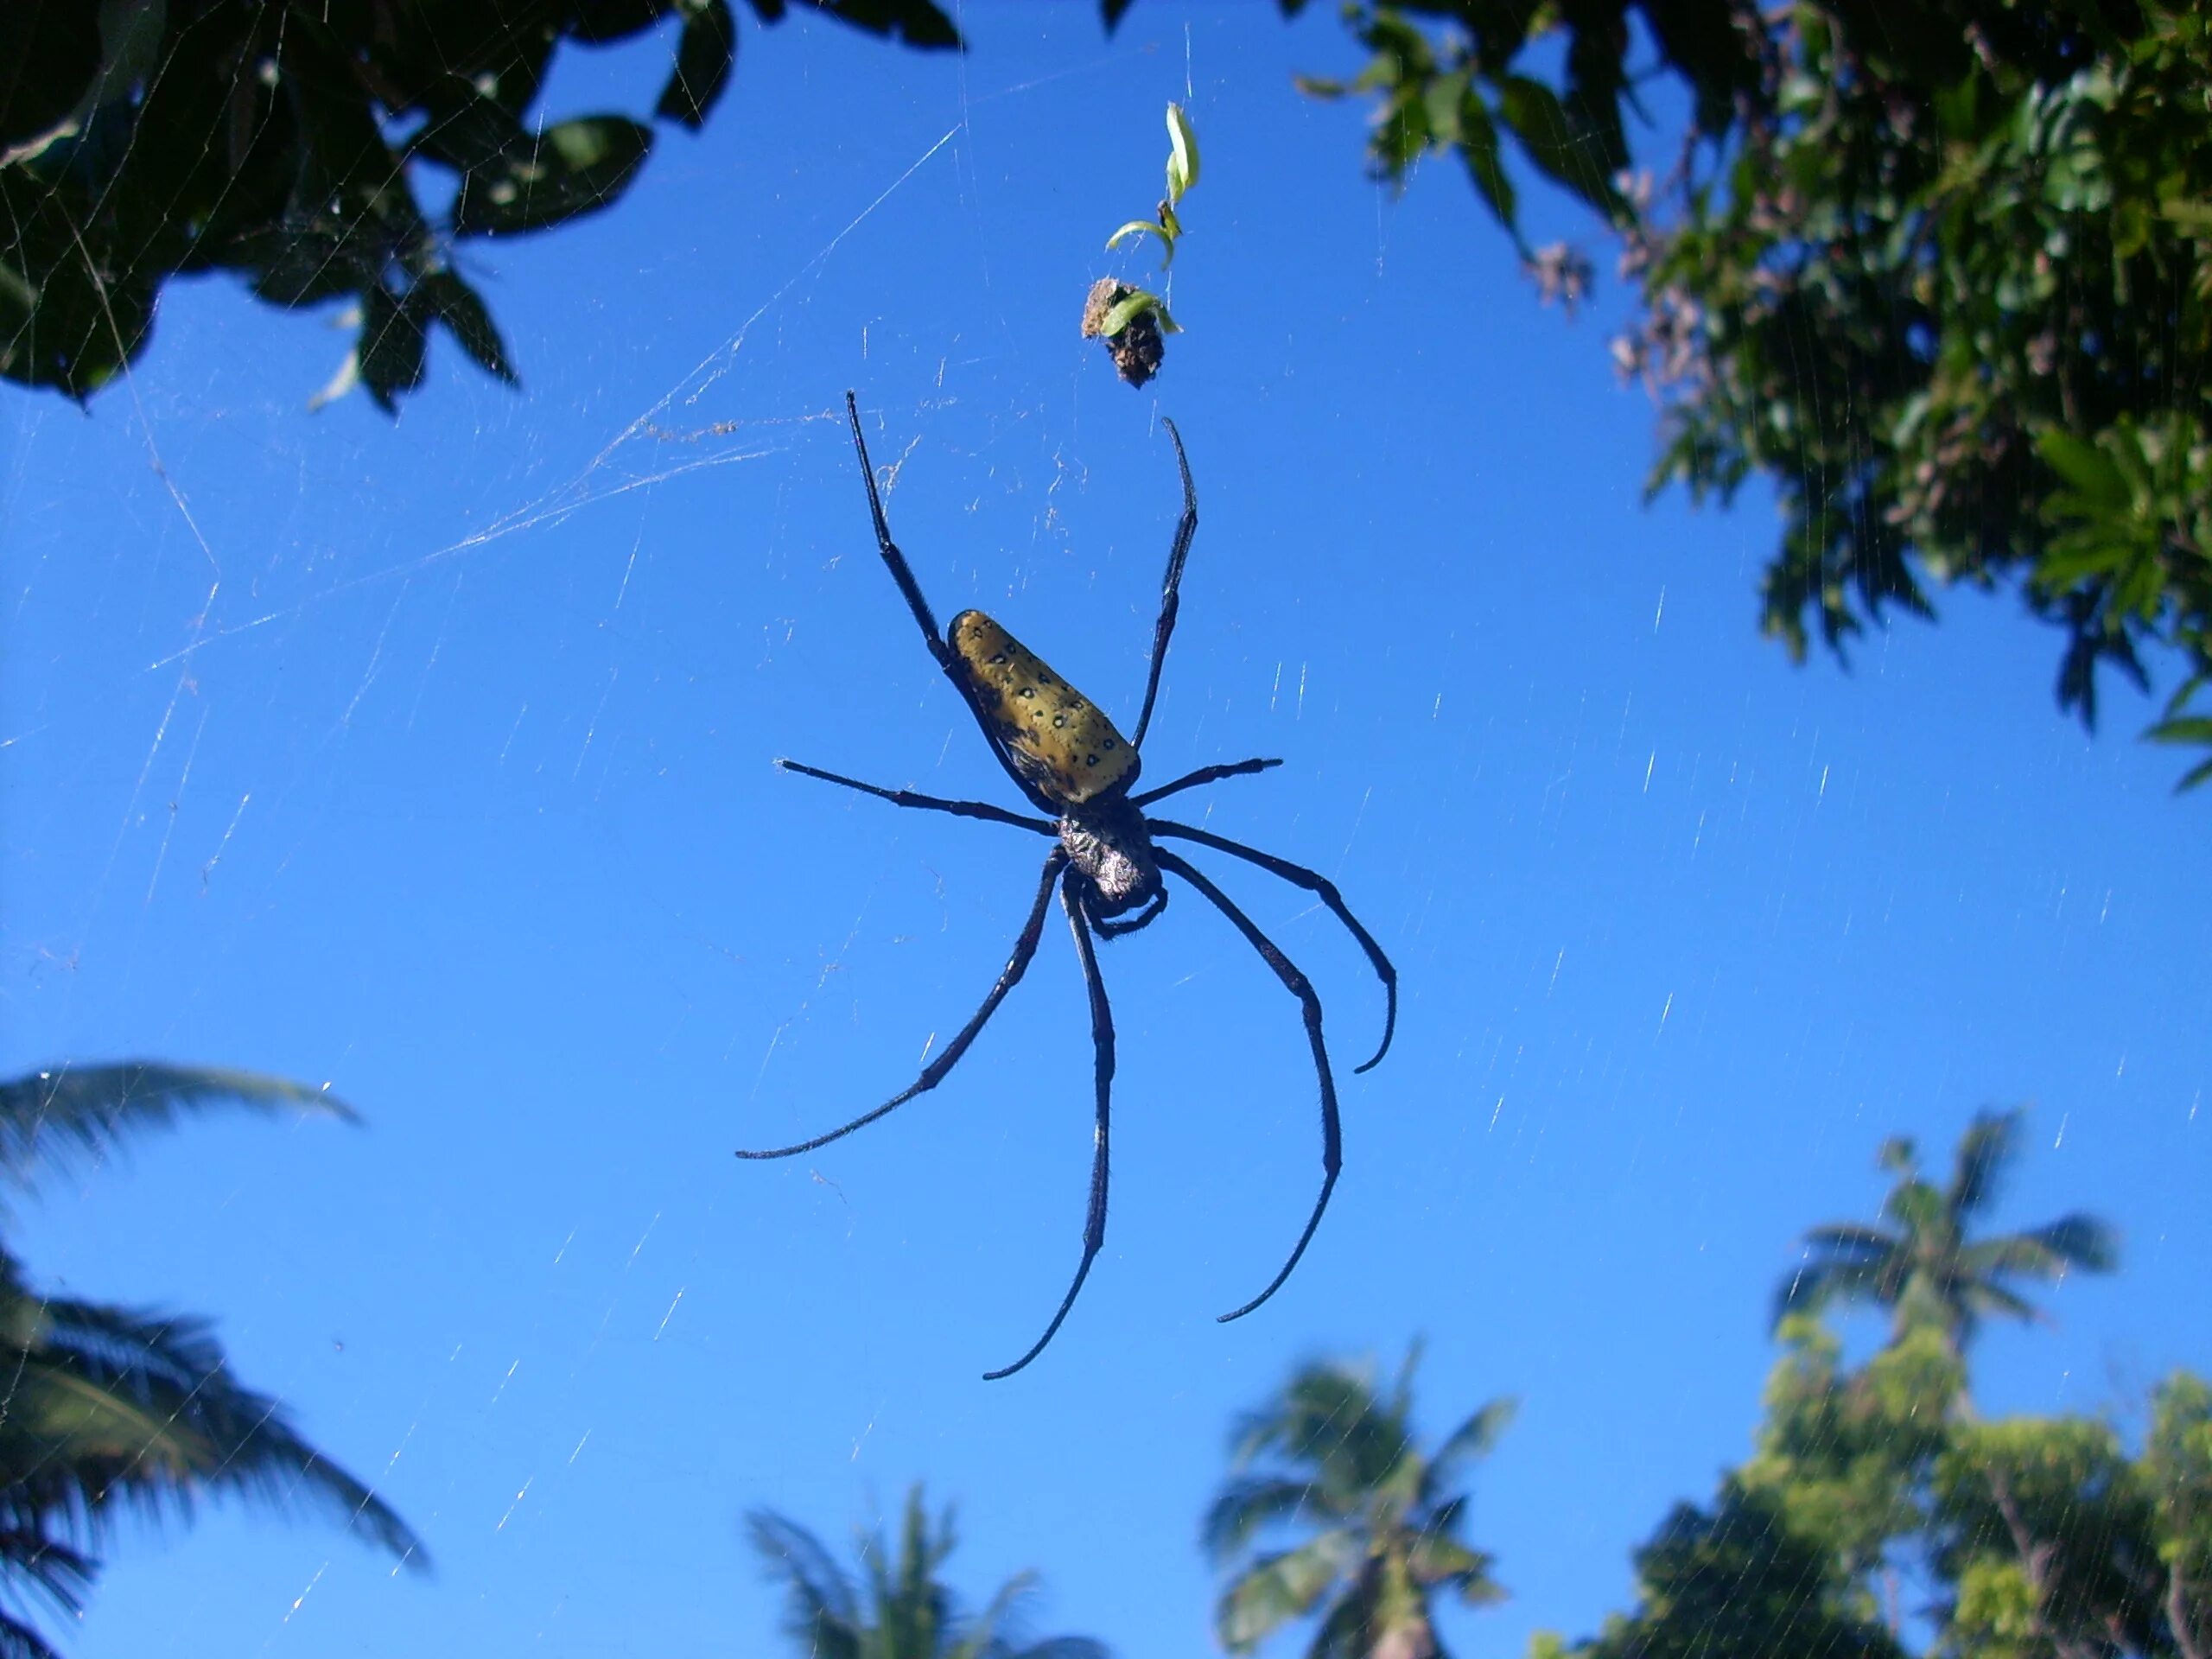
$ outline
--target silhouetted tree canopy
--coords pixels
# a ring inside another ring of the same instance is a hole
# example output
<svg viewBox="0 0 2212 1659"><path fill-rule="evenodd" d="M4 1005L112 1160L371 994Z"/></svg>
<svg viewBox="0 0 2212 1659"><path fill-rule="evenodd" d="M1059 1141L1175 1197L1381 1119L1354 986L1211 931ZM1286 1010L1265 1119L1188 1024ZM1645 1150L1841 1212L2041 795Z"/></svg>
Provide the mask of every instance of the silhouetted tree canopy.
<svg viewBox="0 0 2212 1659"><path fill-rule="evenodd" d="M1518 206L1531 177L1564 188L1614 237L1641 307L1612 351L1663 410L1653 485L1726 499L1756 476L1778 492L1785 524L1763 582L1763 626L1802 660L1815 632L1836 653L1891 607L1929 615L1936 587L2008 588L2063 633L2056 701L2093 726L2104 666L2147 687L2145 649L2170 646L2183 675L2151 737L2212 749L2212 24L2191 0L2084 0L2062 7L1961 0L1899 8L1864 0L1353 1L1344 15L1368 62L1352 77L1302 80L1307 92L1371 103L1370 165L1398 185L1432 152L1457 162L1548 297L1578 303L1595 277L1591 258L1568 245L1527 245ZM326 396L358 384L387 411L420 383L434 325L497 378L516 375L495 322L451 257L461 241L542 230L613 204L649 156L654 130L638 113L601 112L536 129L528 114L559 46L608 42L668 25L672 67L652 117L696 127L736 72L740 29L729 0L183 0L110 10L128 25L106 39L89 3L29 0L0 10L0 375L87 398L143 348L162 285L174 274L230 269L272 305L350 300L359 315L356 348ZM918 48L962 45L947 12L930 0L807 0L811 10ZM1657 79L1687 93L1688 130L1661 130L1642 118L1638 90ZM750 0L760 24L783 18L787 0ZM1132 0L1100 0L1110 29Z"/></svg>

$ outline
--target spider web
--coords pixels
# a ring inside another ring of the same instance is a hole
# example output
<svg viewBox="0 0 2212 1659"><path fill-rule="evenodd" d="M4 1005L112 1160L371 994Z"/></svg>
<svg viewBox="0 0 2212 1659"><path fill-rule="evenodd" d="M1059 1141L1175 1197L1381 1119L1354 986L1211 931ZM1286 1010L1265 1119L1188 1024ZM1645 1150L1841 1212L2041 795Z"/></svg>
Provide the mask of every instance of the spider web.
<svg viewBox="0 0 2212 1659"><path fill-rule="evenodd" d="M235 1368L424 1535L438 1576L423 1580L327 1525L213 1504L191 1528L121 1528L71 1653L391 1651L407 1641L581 1654L773 1635L779 1610L738 1522L766 1506L837 1542L848 1522L891 1522L910 1481L963 1506L953 1577L973 1598L1033 1567L1049 1592L1032 1622L1141 1653L1204 1641L1217 1580L1191 1543L1234 1419L1314 1352L1395 1354L1426 1332L1422 1419L1439 1430L1494 1395L1524 1399L1466 1522L1515 1599L1446 1623L1454 1647L1592 1630L1629 1599L1628 1549L1745 1450L1766 1366L1765 1301L1803 1226L1869 1207L1873 1148L1895 1131L1942 1147L1980 1102L2039 1098L2019 1212L2104 1210L2161 1241L2115 1290L2064 1296L2058 1332L1992 1333L1988 1403L2110 1404L2202 1347L2143 1334L2212 1256L2203 1223L2206 895L2158 761L2042 723L1992 736L1953 694L1995 677L2021 709L2043 696L2041 645L1967 613L1873 653L1859 679L1784 671L1745 622L1767 524L1637 504L1649 412L1612 391L1595 334L1541 318L1458 182L1431 175L1395 204L1359 180L1348 116L1295 100L1287 74L1339 60L1335 21L1137 10L1109 47L1089 18L964 17L976 52L938 65L806 24L748 35L734 106L696 141L667 140L621 206L543 238L495 244L472 270L507 332L524 392L482 380L446 349L396 425L353 402L304 413L343 337L217 286L172 286L151 351L86 414L9 389L0 497L10 615L0 715L10 1071L136 1057L232 1065L333 1086L369 1127L208 1118L41 1187L8 1241L48 1291L212 1315ZM1313 1079L1292 1000L1195 893L1101 957L1120 1033L1114 1200L1107 1249L1055 1346L1014 1385L976 1382L1033 1338L1074 1266L1090 1143L1086 1011L1058 912L1029 976L946 1084L859 1136L778 1167L729 1156L825 1129L906 1086L1003 965L1042 851L1016 832L904 812L773 770L782 754L884 784L1013 803L875 558L840 399L855 387L895 531L939 616L985 607L1124 724L1134 715L1178 493L1160 412L1188 441L1203 510L1146 775L1264 753L1287 764L1179 802L1177 815L1322 870L1396 959L1406 997L1396 1051L1362 1080L1382 1003L1361 956L1309 896L1193 851L1319 986L1344 1103L1347 1173L1306 1262L1269 1309L1220 1329L1295 1237L1319 1173ZM1097 245L1158 191L1159 105L1184 99L1205 141L1162 380L1132 394L1075 323L1093 276L1152 272ZM548 106L632 105L665 68L665 46L562 60Z"/></svg>

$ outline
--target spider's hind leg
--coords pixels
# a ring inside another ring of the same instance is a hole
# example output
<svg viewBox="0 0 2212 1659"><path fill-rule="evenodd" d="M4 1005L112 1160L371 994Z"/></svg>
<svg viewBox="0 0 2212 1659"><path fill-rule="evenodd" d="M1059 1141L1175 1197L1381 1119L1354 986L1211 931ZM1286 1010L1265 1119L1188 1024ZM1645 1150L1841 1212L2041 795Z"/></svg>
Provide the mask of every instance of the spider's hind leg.
<svg viewBox="0 0 2212 1659"><path fill-rule="evenodd" d="M1243 860L1318 897L1347 929L1367 957L1386 994L1385 1028L1375 1054L1354 1069L1362 1074L1377 1065L1391 1046L1397 1013L1397 974L1393 963L1373 937L1351 912L1334 883L1313 870L1193 826L1154 818L1149 826L1154 834L1189 840Z"/></svg>
<svg viewBox="0 0 2212 1659"><path fill-rule="evenodd" d="M1155 853L1160 868L1185 879L1227 917L1299 1001L1319 1084L1323 1136L1324 1180L1311 1215L1283 1266L1260 1294L1233 1311L1218 1317L1221 1323L1240 1319L1266 1303L1290 1276L1316 1232L1341 1170L1341 1134L1335 1087L1322 1033L1322 1008L1319 997L1304 975L1219 888L1187 861L1160 849Z"/></svg>
<svg viewBox="0 0 2212 1659"><path fill-rule="evenodd" d="M1109 1166L1110 1093L1115 1068L1115 1036L1110 1009L1081 899L1079 872L1071 867L1062 880L1062 899L1071 925L1089 997L1094 1051L1096 1122L1094 1154L1082 1256L1074 1277L1052 1320L1033 1346L1012 1365L985 1374L984 1380L1001 1380L1023 1370L1045 1350L1068 1315L1103 1245L1106 1222Z"/></svg>

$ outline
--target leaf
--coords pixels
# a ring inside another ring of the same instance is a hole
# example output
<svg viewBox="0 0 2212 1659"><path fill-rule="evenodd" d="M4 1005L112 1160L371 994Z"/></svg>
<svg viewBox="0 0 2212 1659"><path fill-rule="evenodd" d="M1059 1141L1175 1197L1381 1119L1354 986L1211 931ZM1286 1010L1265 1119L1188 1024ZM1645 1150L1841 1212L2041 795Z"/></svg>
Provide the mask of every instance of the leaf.
<svg viewBox="0 0 2212 1659"><path fill-rule="evenodd" d="M2128 482L2107 454L2084 438L2079 438L2056 427L2045 427L2035 435L2035 451L2052 471L2077 489L2086 501L2107 508L2128 505Z"/></svg>
<svg viewBox="0 0 2212 1659"><path fill-rule="evenodd" d="M1946 1203L1950 1214L1963 1220L1994 1203L2008 1166L2018 1158L2025 1112L2016 1108L2004 1111L1986 1109L1978 1112L1962 1136L1955 1155L1955 1170Z"/></svg>
<svg viewBox="0 0 2212 1659"><path fill-rule="evenodd" d="M1480 92L1469 85L1462 97L1459 116L1459 148L1475 188L1502 227L1519 240L1516 197L1513 184L1500 163L1497 135L1488 105Z"/></svg>
<svg viewBox="0 0 2212 1659"><path fill-rule="evenodd" d="M403 299L381 286L368 289L363 299L363 318L356 350L360 383L374 403L388 416L397 415L397 397L420 385L425 372L428 302L411 293Z"/></svg>
<svg viewBox="0 0 2212 1659"><path fill-rule="evenodd" d="M2164 743L2196 743L2212 744L2212 717L2192 716L2162 721L2147 730L2145 735L2152 741Z"/></svg>
<svg viewBox="0 0 2212 1659"><path fill-rule="evenodd" d="M2179 793L2196 788L2209 780L2212 780L2212 760L2207 760L2183 775L2176 786L2176 792Z"/></svg>
<svg viewBox="0 0 2212 1659"><path fill-rule="evenodd" d="M480 367L506 385L518 385L518 377L506 355L502 340L482 299L457 274L448 270L432 273L420 281L416 291L423 295L431 313Z"/></svg>
<svg viewBox="0 0 2212 1659"><path fill-rule="evenodd" d="M545 129L528 152L506 156L493 165L467 173L454 207L453 229L457 236L505 235L541 229L609 207L620 198L648 155L653 140L650 128L624 117L598 116L575 118Z"/></svg>
<svg viewBox="0 0 2212 1659"><path fill-rule="evenodd" d="M1503 1396L1484 1404L1452 1431L1435 1453L1430 1466L1443 1478L1448 1478L1459 1462L1486 1457L1517 1414L1520 1404L1516 1397Z"/></svg>
<svg viewBox="0 0 2212 1659"><path fill-rule="evenodd" d="M669 9L669 0L569 0L575 19L573 28L575 38L596 44L607 44L624 40L653 26Z"/></svg>
<svg viewBox="0 0 2212 1659"><path fill-rule="evenodd" d="M73 112L102 67L102 35L98 7L80 4L20 3L0 10L0 153L53 129Z"/></svg>
<svg viewBox="0 0 2212 1659"><path fill-rule="evenodd" d="M1354 1546L1347 1535L1327 1531L1292 1550L1264 1555L1232 1580L1217 1605L1216 1633L1223 1646L1233 1654L1248 1651L1283 1624L1309 1613L1343 1572L1343 1560Z"/></svg>
<svg viewBox="0 0 2212 1659"><path fill-rule="evenodd" d="M1536 167L1611 219L1618 219L1625 207L1611 182L1605 159L1587 136L1573 123L1552 89L1526 76L1507 75L1498 79L1498 116L1520 140L1526 154Z"/></svg>
<svg viewBox="0 0 2212 1659"><path fill-rule="evenodd" d="M849 25L875 35L899 37L907 47L923 49L963 49L963 43L950 16L929 0L817 0L818 10Z"/></svg>
<svg viewBox="0 0 2212 1659"><path fill-rule="evenodd" d="M65 1168L105 1160L134 1133L179 1128L187 1112L226 1103L270 1115L296 1113L358 1123L360 1116L350 1105L321 1088L279 1077L230 1068L188 1066L152 1061L127 1061L100 1065L58 1066L0 1081L0 1168L19 1184L29 1185L33 1171L42 1163Z"/></svg>
<svg viewBox="0 0 2212 1659"><path fill-rule="evenodd" d="M329 380L307 400L306 409L312 414L351 394L359 385L359 356L358 348L349 349Z"/></svg>
<svg viewBox="0 0 2212 1659"><path fill-rule="evenodd" d="M656 106L656 114L695 130L699 128L728 86L734 67L737 50L736 22L727 0L689 0L673 69Z"/></svg>
<svg viewBox="0 0 2212 1659"><path fill-rule="evenodd" d="M1179 332L1167 317L1164 304L1157 296L1138 289L1133 291L1107 312L1098 324L1097 334L1109 340L1121 334L1139 316L1149 312L1157 316L1166 332Z"/></svg>
<svg viewBox="0 0 2212 1659"><path fill-rule="evenodd" d="M1115 232L1104 246L1109 251L1129 236L1149 234L1159 237L1172 251L1174 238L1163 225L1148 220L1132 220L1126 223Z"/></svg>
<svg viewBox="0 0 2212 1659"><path fill-rule="evenodd" d="M404 148L406 156L419 155L462 172L494 163L502 156L528 147L530 137L512 111L496 99L484 95L465 77L454 73L441 78L422 94L432 117Z"/></svg>
<svg viewBox="0 0 2212 1659"><path fill-rule="evenodd" d="M1166 107L1166 120L1171 141L1171 153L1167 165L1167 200L1171 205L1179 202L1182 195L1198 181L1200 163L1195 133L1181 105L1171 101Z"/></svg>
<svg viewBox="0 0 2212 1659"><path fill-rule="evenodd" d="M1201 1529L1202 1547L1216 1563L1227 1561L1261 1532L1272 1526L1298 1519L1311 1519L1318 1524L1343 1518L1330 1507L1326 1497L1311 1481L1300 1477L1272 1474L1233 1475L1211 1503Z"/></svg>

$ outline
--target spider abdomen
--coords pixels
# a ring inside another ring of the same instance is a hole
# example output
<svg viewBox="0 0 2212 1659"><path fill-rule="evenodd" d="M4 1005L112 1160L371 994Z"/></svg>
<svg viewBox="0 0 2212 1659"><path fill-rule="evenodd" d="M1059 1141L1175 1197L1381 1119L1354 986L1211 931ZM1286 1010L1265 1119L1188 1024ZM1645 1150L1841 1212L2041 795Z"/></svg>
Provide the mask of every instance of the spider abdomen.
<svg viewBox="0 0 2212 1659"><path fill-rule="evenodd" d="M963 668L973 703L1002 742L1013 764L1040 793L1058 804L1078 807L1134 782L1139 769L1139 754L1100 709L984 613L968 609L952 619L947 640Z"/></svg>

